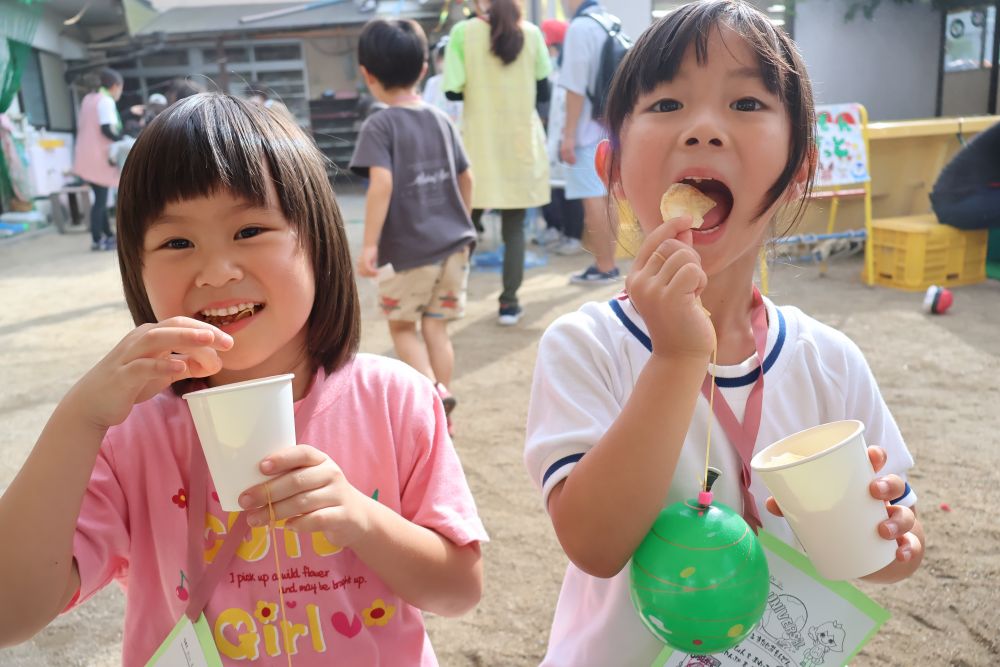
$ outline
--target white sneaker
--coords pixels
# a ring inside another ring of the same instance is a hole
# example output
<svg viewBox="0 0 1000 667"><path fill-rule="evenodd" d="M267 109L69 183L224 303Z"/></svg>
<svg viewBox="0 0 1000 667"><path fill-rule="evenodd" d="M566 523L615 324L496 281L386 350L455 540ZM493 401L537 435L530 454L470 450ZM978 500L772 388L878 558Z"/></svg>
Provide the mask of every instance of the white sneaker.
<svg viewBox="0 0 1000 667"><path fill-rule="evenodd" d="M503 326L513 326L517 324L523 316L523 309L518 305L516 306L501 306L499 310L498 321L498 325Z"/></svg>
<svg viewBox="0 0 1000 667"><path fill-rule="evenodd" d="M579 240L574 238L566 238L563 242L554 247L552 251L558 255L567 256L573 256L581 253L585 250Z"/></svg>
<svg viewBox="0 0 1000 667"><path fill-rule="evenodd" d="M551 246L560 243L562 237L561 232L557 229L552 227L548 227L536 234L533 243L540 246Z"/></svg>

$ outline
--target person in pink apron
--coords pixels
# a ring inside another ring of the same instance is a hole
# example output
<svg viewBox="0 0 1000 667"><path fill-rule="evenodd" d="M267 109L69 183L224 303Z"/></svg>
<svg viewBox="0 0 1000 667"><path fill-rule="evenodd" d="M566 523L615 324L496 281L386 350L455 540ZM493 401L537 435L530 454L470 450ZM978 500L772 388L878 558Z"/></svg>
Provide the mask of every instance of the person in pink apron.
<svg viewBox="0 0 1000 667"><path fill-rule="evenodd" d="M110 160L109 149L112 143L122 138L123 127L116 104L123 91L123 80L121 74L111 68L103 68L100 73L100 89L85 96L81 104L78 120L78 129L73 168L73 172L93 188L95 199L91 212L91 222L90 227L92 238L91 250L112 250L116 247L108 216L107 203L109 188L118 188L119 170Z"/></svg>

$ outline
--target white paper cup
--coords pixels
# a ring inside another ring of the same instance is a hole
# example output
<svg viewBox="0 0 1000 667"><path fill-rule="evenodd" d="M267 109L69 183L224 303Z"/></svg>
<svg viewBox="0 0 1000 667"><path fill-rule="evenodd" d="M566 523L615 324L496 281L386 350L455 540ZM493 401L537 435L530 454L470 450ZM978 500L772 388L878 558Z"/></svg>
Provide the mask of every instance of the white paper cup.
<svg viewBox="0 0 1000 667"><path fill-rule="evenodd" d="M228 511L241 511L237 498L246 490L269 479L259 471L259 463L270 454L296 444L292 383L293 373L209 388L185 394L183 398L187 401L222 509Z"/></svg>
<svg viewBox="0 0 1000 667"><path fill-rule="evenodd" d="M820 425L789 436L765 448L752 458L751 467L761 478L774 497L812 563L823 577L833 580L848 580L868 575L890 564L895 557L897 542L879 537L877 526L888 517L885 503L872 497L868 486L876 475L867 454L867 447L863 436L864 424L856 419Z"/></svg>

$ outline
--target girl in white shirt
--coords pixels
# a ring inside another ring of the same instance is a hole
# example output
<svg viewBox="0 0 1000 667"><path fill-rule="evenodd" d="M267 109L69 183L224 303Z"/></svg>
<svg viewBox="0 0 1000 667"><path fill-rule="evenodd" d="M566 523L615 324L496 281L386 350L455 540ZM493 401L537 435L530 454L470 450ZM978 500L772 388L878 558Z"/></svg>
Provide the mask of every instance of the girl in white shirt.
<svg viewBox="0 0 1000 667"><path fill-rule="evenodd" d="M706 427L713 414L703 393L713 349L717 349L715 402L724 401L744 427L759 414L759 428L742 453L723 427L714 429L710 463L724 472L714 488L716 499L741 511L747 520L792 543L791 530L759 481L742 473L752 451L807 427L843 418L864 421L870 457L879 475L870 488L872 496L891 503L888 520L876 527L882 538L898 542L895 562L865 579L892 583L910 576L922 562L924 537L913 506L917 498L904 479L912 460L859 349L845 336L790 307L777 308L757 291L752 280L757 259L777 214L786 208L800 214L815 169L813 99L805 67L792 41L760 12L741 0L707 0L683 6L649 27L622 62L608 97L609 140L598 152L598 169L616 199L627 201L645 235L622 296L606 304L591 304L554 322L540 344L529 412L525 458L570 562L556 612L545 665L650 665L663 646L642 626L629 601L627 563L664 506L697 495L704 472ZM679 181L695 186L716 203L697 230L688 216L662 221L659 204L666 188Z"/></svg>

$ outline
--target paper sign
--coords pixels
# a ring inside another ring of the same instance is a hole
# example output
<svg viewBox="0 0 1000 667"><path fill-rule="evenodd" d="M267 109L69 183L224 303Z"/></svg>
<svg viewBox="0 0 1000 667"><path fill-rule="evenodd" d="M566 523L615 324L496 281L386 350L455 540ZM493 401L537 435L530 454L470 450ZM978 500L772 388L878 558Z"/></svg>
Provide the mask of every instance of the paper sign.
<svg viewBox="0 0 1000 667"><path fill-rule="evenodd" d="M204 614L202 614L196 624L192 624L185 614L147 663L146 667L222 667L222 662Z"/></svg>
<svg viewBox="0 0 1000 667"><path fill-rule="evenodd" d="M857 104L837 104L816 106L816 119L817 166L814 185L819 188L864 183L870 180L863 128L861 110Z"/></svg>
<svg viewBox="0 0 1000 667"><path fill-rule="evenodd" d="M767 557L771 576L771 589L762 620L744 641L724 653L702 656L679 653L667 647L653 663L653 667L833 667L847 664L870 639L889 617L889 613L848 583L828 581L820 577L806 557L774 536L761 531L758 537Z"/></svg>

